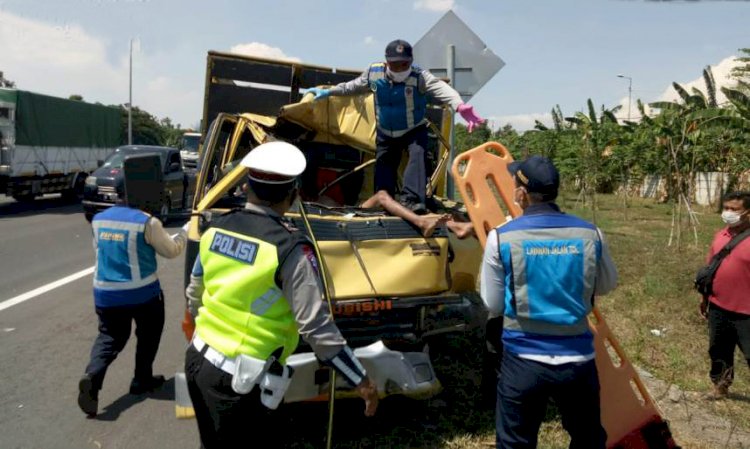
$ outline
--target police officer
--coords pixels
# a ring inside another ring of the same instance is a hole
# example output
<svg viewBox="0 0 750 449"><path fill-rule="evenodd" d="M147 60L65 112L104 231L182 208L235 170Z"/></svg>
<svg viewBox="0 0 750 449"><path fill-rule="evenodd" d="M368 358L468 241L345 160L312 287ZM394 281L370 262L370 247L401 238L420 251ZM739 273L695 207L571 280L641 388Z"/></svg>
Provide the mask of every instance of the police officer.
<svg viewBox="0 0 750 449"><path fill-rule="evenodd" d="M186 292L192 313L197 313L193 340L186 353L185 372L203 447L207 449L243 446L274 447L273 416L269 410L279 405L291 375L284 361L296 349L300 335L306 340L323 363L336 369L356 390L366 403L365 415L374 415L378 402L378 392L335 325L322 296L316 258L309 240L282 217L297 197L297 179L306 166L304 155L293 145L282 142L269 142L256 147L240 163L248 169L248 201L245 208L233 211L214 219L201 237L200 248ZM270 384L282 385L276 390L266 388ZM265 432L265 437L255 440L253 436ZM275 365L275 375L268 375Z"/></svg>
<svg viewBox="0 0 750 449"><path fill-rule="evenodd" d="M412 46L407 42L399 39L389 43L385 50L385 62L371 64L358 78L328 89L312 88L307 91L315 94L315 100L329 96L341 96L360 95L373 92L376 112L376 146L375 191L384 190L395 197L397 169L404 149L408 151L409 157L407 166L404 172L404 183L400 201L415 212L422 214L428 212L425 204L427 179L425 157L427 145L427 129L426 108L428 99L440 104L448 104L467 121L469 133L484 120L475 114L472 106L464 104L459 93L429 72L413 64Z"/></svg>
<svg viewBox="0 0 750 449"><path fill-rule="evenodd" d="M164 384L164 376L153 376L152 367L159 345L164 323L164 308L163 295L157 275L156 253L169 259L177 257L185 247L186 237L184 229L171 238L163 227L161 221L142 211L129 205L123 180L116 185L118 204L95 215L92 221L96 259L94 278L94 300L99 332L91 350L90 361L79 383L78 403L82 411L91 417L96 415L98 407L98 398L108 366L114 361L129 339L131 328L131 322L135 321L137 342L135 360L135 373L129 389L131 394L144 394Z"/></svg>
<svg viewBox="0 0 750 449"><path fill-rule="evenodd" d="M554 399L561 413L563 426L571 436L570 448L604 449L607 436L601 424L598 374L596 369L593 336L588 326L587 315L592 311L594 294L604 295L616 286L617 274L601 232L596 226L574 216L562 213L554 201L558 194L559 174L551 161L544 157L533 156L524 161L511 163L508 168L515 179L514 199L523 210L523 215L488 233L482 267L481 295L492 316L503 316L502 342L504 347L498 384L496 423L497 447L516 449L536 448L539 427L544 416L549 396Z"/></svg>

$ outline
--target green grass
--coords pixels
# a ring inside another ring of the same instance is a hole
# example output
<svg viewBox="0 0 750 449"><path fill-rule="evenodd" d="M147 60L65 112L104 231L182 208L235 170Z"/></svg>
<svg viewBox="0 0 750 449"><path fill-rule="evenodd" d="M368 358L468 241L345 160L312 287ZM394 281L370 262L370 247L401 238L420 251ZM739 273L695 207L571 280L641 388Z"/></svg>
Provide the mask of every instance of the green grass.
<svg viewBox="0 0 750 449"><path fill-rule="evenodd" d="M692 229L684 223L680 245L667 246L670 234L672 206L642 199L629 199L630 207L624 208L622 199L612 195L599 195L600 209L597 213L597 222L607 237L611 252L619 271L619 286L615 291L599 300L599 306L613 331L624 348L631 362L649 371L661 380L673 383L686 391L705 392L710 391L707 324L698 314L699 295L692 289L692 281L697 270L703 263L713 236L723 225L715 209L696 207L700 223L697 227L698 242L696 246ZM731 420L741 429L750 430L750 408L746 406L750 398L750 372L738 349L735 364L735 379L730 400L716 403L704 401L700 404L715 414ZM590 219L592 211L575 204L575 196L564 194L560 205L569 212ZM651 329L666 330L661 338L651 334ZM685 447L703 447L699 441Z"/></svg>
<svg viewBox="0 0 750 449"><path fill-rule="evenodd" d="M598 299L598 305L631 361L660 379L672 383L689 392L709 392L707 344L708 340L706 322L697 315L699 296L691 289L693 276L702 263L713 235L722 225L717 212L699 207L698 245L694 244L692 230L683 226L680 245L668 246L672 206L641 199L628 199L629 207L625 208L622 198L612 195L599 195L596 223L604 232L619 273L619 286L613 293ZM480 407L480 376L474 359L455 350L435 361L445 389L437 398L421 402L393 399L383 401L376 417L368 420L362 416L363 406L359 400L337 402L334 432L334 448L434 448L473 449L494 447L494 412ZM693 405L730 420L741 429L750 430L750 372L738 352L732 398L722 402L699 401ZM288 447L324 447L327 411L324 404L291 407L288 419L296 422L297 429L287 442ZM549 449L566 448L569 440L554 411L550 410L541 431L539 447ZM576 202L576 193L565 193L558 202L566 212L591 220L593 211ZM678 443L685 449L701 449L717 446L704 441L679 439ZM651 329L664 330L664 336L652 336Z"/></svg>

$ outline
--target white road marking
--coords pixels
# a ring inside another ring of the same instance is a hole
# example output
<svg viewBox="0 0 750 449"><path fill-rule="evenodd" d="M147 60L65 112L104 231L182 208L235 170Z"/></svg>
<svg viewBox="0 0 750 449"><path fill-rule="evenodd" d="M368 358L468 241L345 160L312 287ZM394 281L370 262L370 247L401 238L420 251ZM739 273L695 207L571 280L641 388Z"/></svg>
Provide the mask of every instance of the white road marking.
<svg viewBox="0 0 750 449"><path fill-rule="evenodd" d="M76 273L70 275L58 280L7 300L0 302L0 311L2 311L13 306L21 303L59 287L91 274L94 272L94 266L92 266Z"/></svg>
<svg viewBox="0 0 750 449"><path fill-rule="evenodd" d="M76 273L70 275L58 280L25 293L1 302L0 303L0 311L2 311L13 306L24 302L35 297L67 284L81 278L93 273L95 268L96 267L92 266ZM176 233L169 236L173 238L180 233Z"/></svg>

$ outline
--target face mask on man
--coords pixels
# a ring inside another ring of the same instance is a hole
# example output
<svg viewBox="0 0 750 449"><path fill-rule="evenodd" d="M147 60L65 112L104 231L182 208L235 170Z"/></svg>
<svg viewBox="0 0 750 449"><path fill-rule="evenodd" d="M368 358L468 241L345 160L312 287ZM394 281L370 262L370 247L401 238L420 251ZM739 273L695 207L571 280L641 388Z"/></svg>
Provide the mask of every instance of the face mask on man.
<svg viewBox="0 0 750 449"><path fill-rule="evenodd" d="M386 70L387 76L392 80L397 83L401 83L405 82L409 75L411 71L411 67L409 67L403 71L395 72L388 68Z"/></svg>
<svg viewBox="0 0 750 449"><path fill-rule="evenodd" d="M733 211L729 210L722 211L721 217L724 222L731 227L739 225L741 223L741 219L745 212L740 213L740 212Z"/></svg>

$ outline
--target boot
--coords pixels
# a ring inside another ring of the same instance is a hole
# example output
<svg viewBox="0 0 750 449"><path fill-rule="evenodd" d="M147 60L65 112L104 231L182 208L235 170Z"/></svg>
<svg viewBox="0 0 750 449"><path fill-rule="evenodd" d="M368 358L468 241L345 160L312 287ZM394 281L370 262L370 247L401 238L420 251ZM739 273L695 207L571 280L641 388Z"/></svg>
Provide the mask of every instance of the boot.
<svg viewBox="0 0 750 449"><path fill-rule="evenodd" d="M164 376L159 375L141 380L134 378L131 382L129 392L134 395L138 395L150 392L158 388L166 382Z"/></svg>
<svg viewBox="0 0 750 449"><path fill-rule="evenodd" d="M90 418L96 416L98 407L98 390L94 387L91 375L85 374L79 381L79 385L78 404L81 410Z"/></svg>
<svg viewBox="0 0 750 449"><path fill-rule="evenodd" d="M729 386L724 382L720 382L714 385L713 390L707 395L707 399L712 400L722 400L728 397L728 390Z"/></svg>

